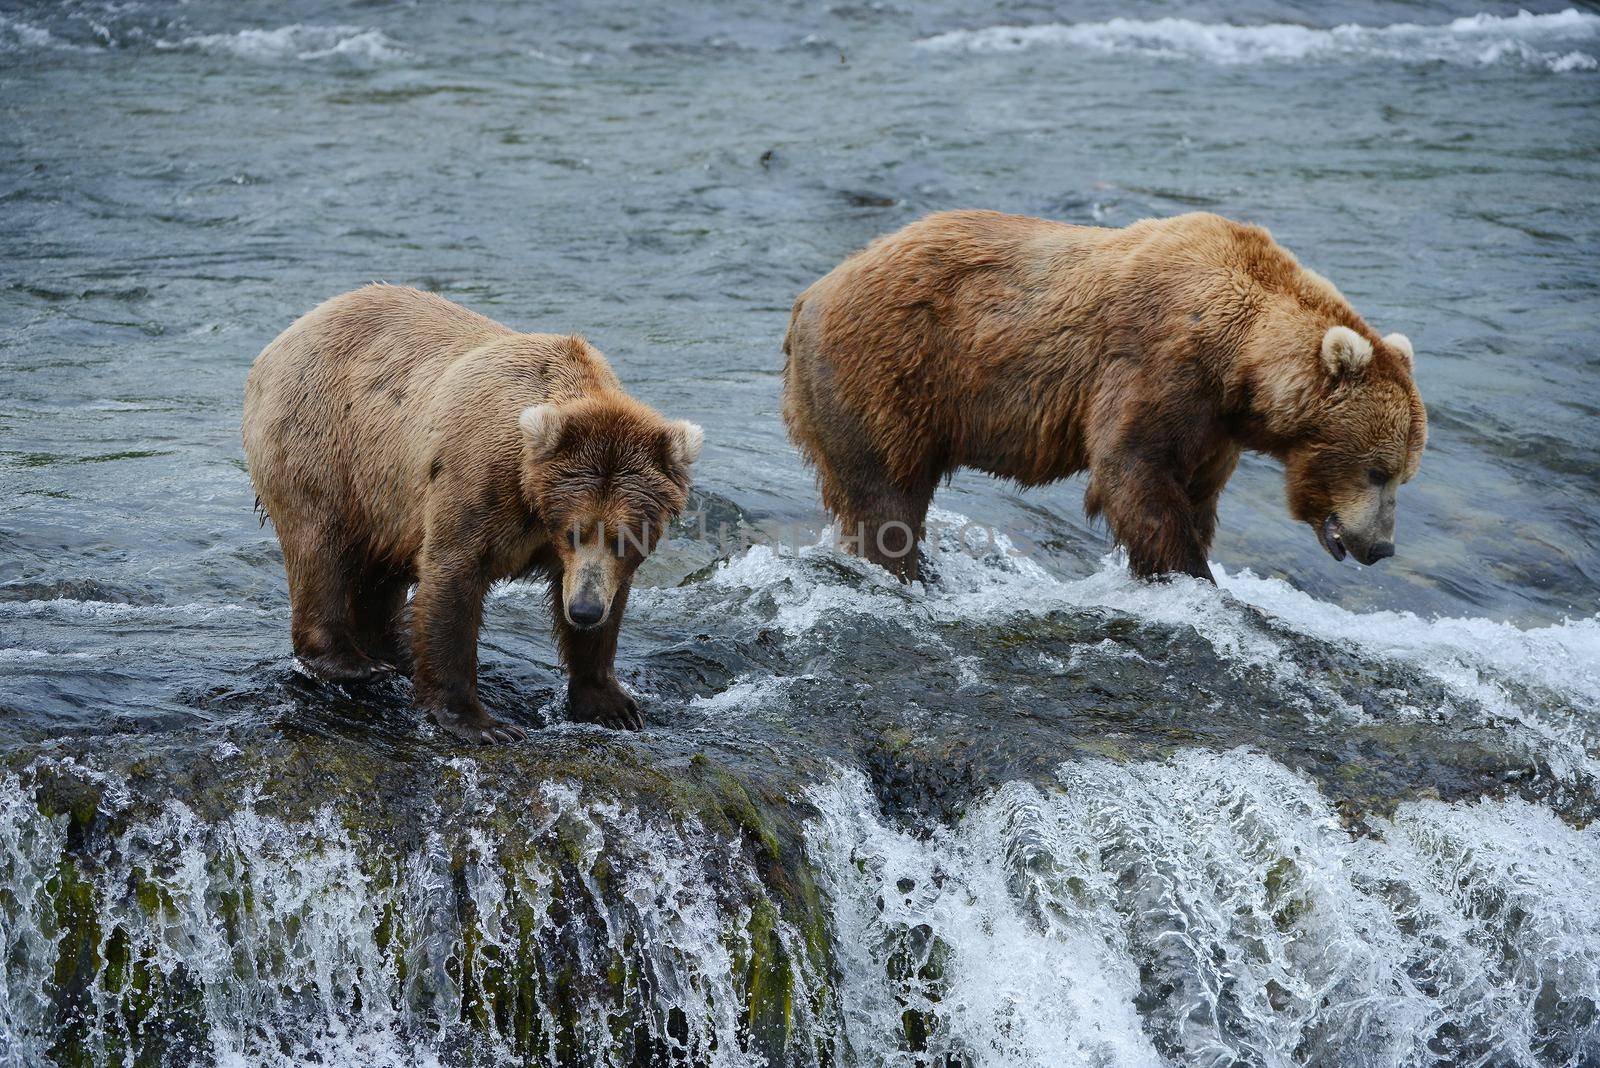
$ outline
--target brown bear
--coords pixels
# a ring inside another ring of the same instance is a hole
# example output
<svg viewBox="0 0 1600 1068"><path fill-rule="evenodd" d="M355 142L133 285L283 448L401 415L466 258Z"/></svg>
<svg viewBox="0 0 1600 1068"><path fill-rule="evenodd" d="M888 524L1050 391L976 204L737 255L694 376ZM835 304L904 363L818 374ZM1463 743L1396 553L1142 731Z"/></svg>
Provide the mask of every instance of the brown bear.
<svg viewBox="0 0 1600 1068"><path fill-rule="evenodd" d="M569 713L573 719L638 730L643 716L612 673L619 629L632 574L683 508L703 433L693 423L670 421L627 395L604 357L579 337L519 333L435 295L390 285L374 285L331 299L299 319L264 349L248 375L243 426L244 446L259 505L277 529L288 579L294 652L314 673L332 680L359 680L392 670L413 670L416 700L447 732L483 744L516 740L523 732L486 714L476 693L477 640L484 594L497 579L530 574L547 576L559 649L569 674ZM416 587L406 634L406 594Z"/></svg>
<svg viewBox="0 0 1600 1068"><path fill-rule="evenodd" d="M1290 513L1311 525L1329 554L1370 564L1392 554L1396 488L1416 472L1426 437L1426 414L1413 381L1411 345L1403 335L1378 336L1326 279L1303 267L1263 229L1204 213L1141 221L1121 229L1079 226L985 211L934 214L873 242L804 291L795 303L785 344L783 415L793 440L816 469L825 506L840 519L853 549L908 581L917 577L925 514L939 480L969 466L1033 487L1088 470L1086 510L1104 517L1137 576L1182 573L1211 580L1208 557L1220 494L1245 448L1285 463Z"/></svg>

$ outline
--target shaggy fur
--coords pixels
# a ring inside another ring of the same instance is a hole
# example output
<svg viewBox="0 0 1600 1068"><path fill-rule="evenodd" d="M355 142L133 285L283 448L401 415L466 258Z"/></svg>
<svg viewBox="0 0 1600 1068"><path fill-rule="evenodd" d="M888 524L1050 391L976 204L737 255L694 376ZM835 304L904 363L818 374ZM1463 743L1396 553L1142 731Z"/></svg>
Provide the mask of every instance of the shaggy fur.
<svg viewBox="0 0 1600 1068"><path fill-rule="evenodd" d="M1418 468L1427 420L1411 376L1411 344L1398 334L1380 339L1327 280L1304 268L1264 230L1202 212L1107 230L974 210L933 215L872 243L807 289L795 303L785 347L784 417L793 440L816 469L824 502L859 551L907 580L916 577L925 514L939 479L969 466L1033 487L1089 470L1086 509L1106 519L1139 576L1179 572L1206 578L1218 498L1244 448L1270 454L1286 463L1290 512L1313 526L1335 556L1348 549L1366 563L1392 552L1393 491Z"/></svg>
<svg viewBox="0 0 1600 1068"><path fill-rule="evenodd" d="M245 450L259 502L279 533L289 585L294 652L314 671L333 680L361 679L390 670L414 668L416 699L445 729L474 742L512 741L523 732L488 716L476 697L476 649L483 597L494 580L533 572L549 578L556 634L568 672L570 716L618 727L642 727L642 716L613 676L616 640L632 573L684 505L702 434L693 424L669 421L627 396L604 357L578 337L519 333L436 296L401 287L374 285L327 301L297 321L262 351L247 380L243 429ZM416 585L407 634L406 593Z"/></svg>

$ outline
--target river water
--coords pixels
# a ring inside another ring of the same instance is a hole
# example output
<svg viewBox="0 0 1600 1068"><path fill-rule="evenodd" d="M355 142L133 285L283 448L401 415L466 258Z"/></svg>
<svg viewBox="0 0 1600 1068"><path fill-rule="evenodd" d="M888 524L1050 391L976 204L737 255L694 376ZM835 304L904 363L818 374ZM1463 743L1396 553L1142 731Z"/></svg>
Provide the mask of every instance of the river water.
<svg viewBox="0 0 1600 1068"><path fill-rule="evenodd" d="M136 2L0 3L0 1063L1119 1065L1600 1063L1600 553L1600 14L1482 4L834 3L642 5ZM851 251L925 211L980 206L1107 226L1200 208L1259 223L1337 284L1377 329L1411 336L1432 433L1420 475L1401 492L1397 558L1369 570L1334 563L1287 515L1275 465L1248 459L1227 491L1213 557L1221 586L1134 583L1080 510L1081 482L1026 492L968 472L941 493L934 577L905 590L816 534L816 493L777 419L782 337L793 295ZM413 715L404 683L349 692L308 679L291 658L282 564L271 529L256 526L237 432L244 375L260 347L316 301L376 278L428 288L522 329L585 332L639 397L707 429L696 500L709 534L687 523L644 572L624 630L618 672L644 702L650 729L628 738L561 722L562 680L538 590L511 583L491 595L481 660L487 704L536 731L526 745L467 753Z"/></svg>

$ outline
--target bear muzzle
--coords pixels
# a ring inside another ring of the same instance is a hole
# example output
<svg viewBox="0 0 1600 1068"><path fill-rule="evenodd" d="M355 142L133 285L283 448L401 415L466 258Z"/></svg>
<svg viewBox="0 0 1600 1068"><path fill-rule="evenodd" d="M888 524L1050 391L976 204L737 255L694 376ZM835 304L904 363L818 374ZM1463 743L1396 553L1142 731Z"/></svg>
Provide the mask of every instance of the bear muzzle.
<svg viewBox="0 0 1600 1068"><path fill-rule="evenodd" d="M585 583L580 587L575 596L566 602L564 608L568 621L577 627L585 629L596 627L604 622L608 614L609 605L603 597L597 584Z"/></svg>
<svg viewBox="0 0 1600 1068"><path fill-rule="evenodd" d="M619 560L608 548L600 536L576 546L564 557L563 566L561 611L569 624L580 629L588 629L600 626L608 619L614 599L624 577Z"/></svg>
<svg viewBox="0 0 1600 1068"><path fill-rule="evenodd" d="M1371 533L1346 528L1337 513L1330 513L1316 529L1318 540L1327 552L1337 561L1342 561L1348 554L1364 565L1369 566L1395 555L1395 547L1392 537L1375 536Z"/></svg>

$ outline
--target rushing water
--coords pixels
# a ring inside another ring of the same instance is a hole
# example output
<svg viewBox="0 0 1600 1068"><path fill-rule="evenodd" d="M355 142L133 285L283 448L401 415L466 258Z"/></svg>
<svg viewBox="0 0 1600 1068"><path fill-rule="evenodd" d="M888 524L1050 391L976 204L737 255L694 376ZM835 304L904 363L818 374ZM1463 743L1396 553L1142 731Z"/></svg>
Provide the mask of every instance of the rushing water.
<svg viewBox="0 0 1600 1068"><path fill-rule="evenodd" d="M588 4L0 3L0 1050L0 1063L1025 1065L1588 1064L1600 1063L1600 384L1600 14L1557 7L1123 3ZM1279 472L1248 459L1226 493L1214 558L1221 588L1132 582L1080 509L1081 483L1026 492L966 473L943 492L932 578L906 590L812 534L750 549L682 529L644 572L625 627L618 671L646 704L650 730L627 737L560 722L562 681L539 591L513 583L491 594L482 654L486 703L537 731L526 745L465 753L416 718L403 682L349 692L308 679L290 657L282 565L271 528L257 527L237 435L243 376L260 347L315 301L376 278L424 286L524 329L583 330L639 396L708 430L696 484L710 531L813 524L816 496L777 419L781 339L793 295L855 247L927 211L973 205L1108 225L1200 208L1258 222L1341 287L1376 328L1412 337L1432 431L1420 477L1401 492L1397 558L1369 570L1334 563L1284 512Z"/></svg>

